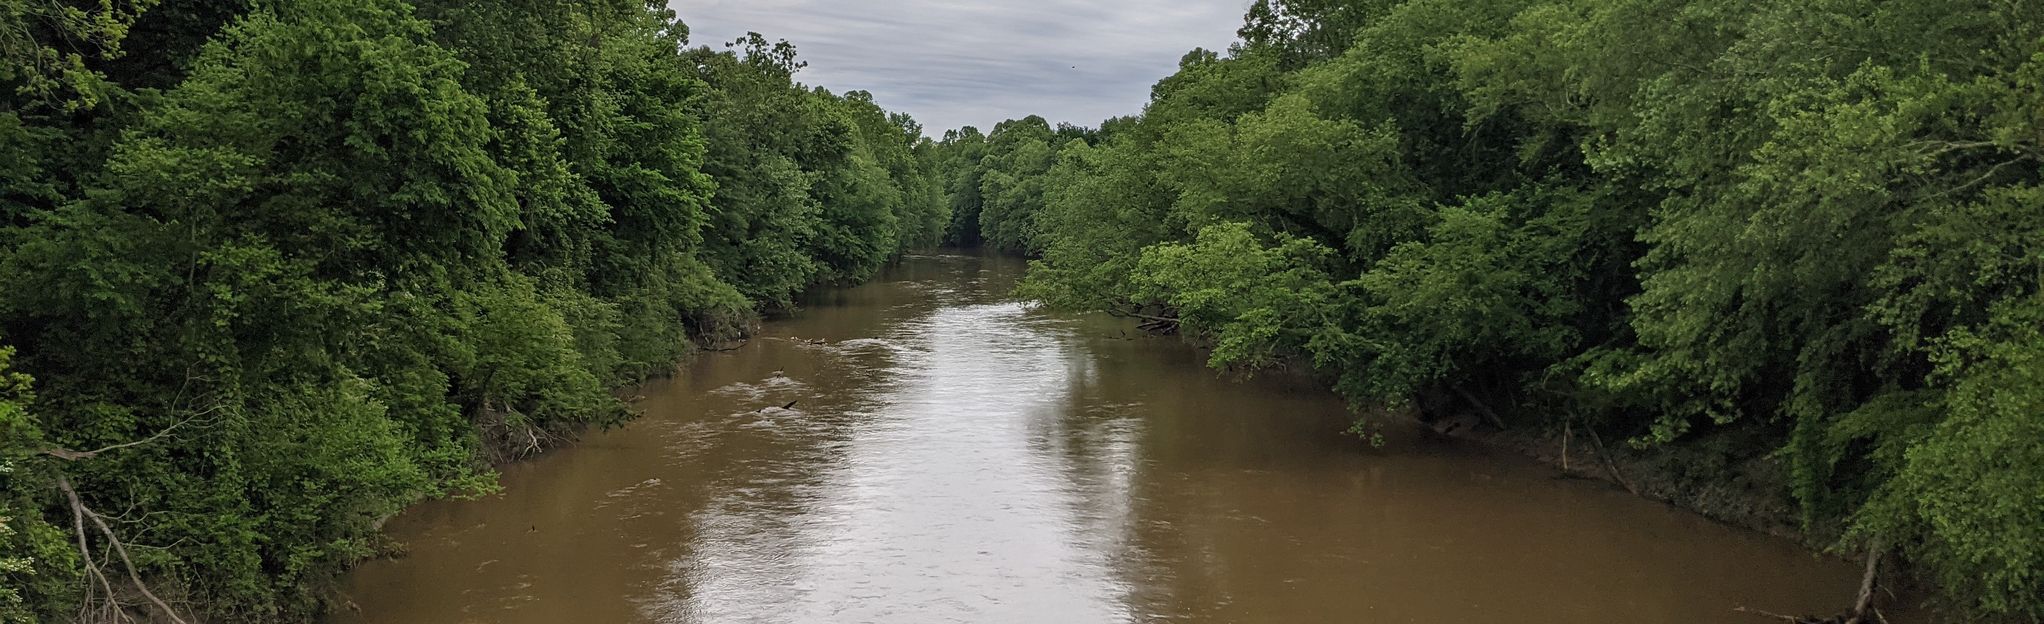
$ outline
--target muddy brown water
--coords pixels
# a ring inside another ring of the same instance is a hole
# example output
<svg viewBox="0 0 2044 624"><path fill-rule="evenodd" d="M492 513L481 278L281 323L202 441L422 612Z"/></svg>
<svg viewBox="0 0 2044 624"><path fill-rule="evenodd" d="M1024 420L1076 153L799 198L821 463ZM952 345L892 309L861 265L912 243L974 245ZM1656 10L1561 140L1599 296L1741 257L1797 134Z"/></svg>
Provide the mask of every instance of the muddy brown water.
<svg viewBox="0 0 2044 624"><path fill-rule="evenodd" d="M644 418L549 456L505 469L500 496L420 505L389 524L408 556L365 564L347 578L344 591L358 608L332 617L338 623L1278 623L1349 622L1556 623L1766 622L1731 612L1741 606L1786 613L1837 612L1858 585L1855 565L1815 557L1788 542L1728 527L1591 482L1558 480L1549 466L1393 427L1386 448L1372 449L1341 433L1348 420L1341 402L1304 380L1232 380L1203 368L1201 354L1173 339L1123 339L1134 331L1114 319L1038 312L1006 295L1024 268L1008 258L936 254L909 258L873 284L828 293L740 350L703 356L642 391Z"/></svg>

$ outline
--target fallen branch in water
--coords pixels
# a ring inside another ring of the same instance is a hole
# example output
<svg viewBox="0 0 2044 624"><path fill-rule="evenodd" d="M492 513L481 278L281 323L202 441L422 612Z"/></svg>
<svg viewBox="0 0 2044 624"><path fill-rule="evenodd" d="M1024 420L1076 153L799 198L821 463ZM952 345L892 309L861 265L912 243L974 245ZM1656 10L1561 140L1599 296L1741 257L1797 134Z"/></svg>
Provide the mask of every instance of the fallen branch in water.
<svg viewBox="0 0 2044 624"><path fill-rule="evenodd" d="M1874 606L1880 564L1883 557L1883 547L1876 541L1869 544L1865 563L1865 567L1861 584L1854 608L1845 624L1871 624L1878 622L1885 624L1886 620Z"/></svg>

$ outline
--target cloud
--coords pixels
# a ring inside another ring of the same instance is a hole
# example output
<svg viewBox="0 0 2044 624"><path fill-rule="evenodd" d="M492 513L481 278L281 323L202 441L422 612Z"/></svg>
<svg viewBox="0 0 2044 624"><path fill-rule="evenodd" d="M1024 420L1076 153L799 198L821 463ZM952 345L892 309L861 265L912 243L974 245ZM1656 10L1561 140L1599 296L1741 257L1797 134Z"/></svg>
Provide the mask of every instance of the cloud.
<svg viewBox="0 0 2044 624"><path fill-rule="evenodd" d="M1232 40L1249 0L670 0L670 5L691 28L693 43L718 48L750 31L795 43L809 66L797 79L837 91L869 90L883 107L913 115L933 134L969 124L986 130L999 121L1036 114L1053 121L1092 125L1113 116L1137 113L1147 101L1151 84L1173 72L1184 53L1196 47L1224 49Z"/></svg>

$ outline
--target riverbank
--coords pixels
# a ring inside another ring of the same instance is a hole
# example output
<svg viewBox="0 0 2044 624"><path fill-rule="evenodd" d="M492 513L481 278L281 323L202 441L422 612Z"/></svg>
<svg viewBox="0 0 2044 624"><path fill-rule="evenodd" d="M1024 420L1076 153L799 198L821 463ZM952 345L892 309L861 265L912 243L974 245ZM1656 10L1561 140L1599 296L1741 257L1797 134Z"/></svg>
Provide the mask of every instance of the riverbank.
<svg viewBox="0 0 2044 624"><path fill-rule="evenodd" d="M1823 551L1837 535L1804 530L1794 501L1787 490L1786 466L1770 455L1744 455L1734 452L1748 436L1735 431L1707 434L1686 443L1654 447L1651 452L1637 450L1620 440L1604 440L1585 429L1568 427L1560 431L1530 428L1502 430L1486 425L1436 431L1460 440L1529 457L1557 469L1559 477L1601 481L1641 497L1693 512L1722 523L1794 541L1816 551Z"/></svg>
<svg viewBox="0 0 2044 624"><path fill-rule="evenodd" d="M1794 543L1815 558L1862 566L1862 558L1842 556L1834 550L1843 529L1835 523L1806 526L1799 506L1789 491L1789 470L1777 453L1752 451L1768 447L1774 435L1749 422L1698 433L1675 443L1636 448L1628 440L1601 436L1586 427L1563 425L1559 430L1532 425L1508 428L1496 418L1469 404L1442 401L1434 414L1415 407L1386 413L1384 417L1405 421L1458 444L1531 459L1553 470L1554 479L1594 481L1626 494L1697 515L1724 526ZM1880 605L1903 614L1904 619L1929 617L1917 598L1929 593L1917 572L1891 558L1883 559L1878 579L1884 594ZM1840 585L1831 610L1815 612L1814 622L1853 607L1855 585ZM1148 338L1182 342L1206 355L1213 347L1198 338L1152 332ZM1308 375L1311 367L1298 360L1277 368L1279 376Z"/></svg>
<svg viewBox="0 0 2044 624"><path fill-rule="evenodd" d="M1500 429L1476 414L1455 414L1447 418L1428 418L1410 409L1399 416L1454 442L1532 459L1554 470L1556 479L1593 481L1628 495L1660 503L1728 527L1754 532L1797 544L1814 558L1865 566L1865 559L1843 556L1833 550L1841 528L1834 525L1805 526L1798 505L1789 492L1787 468L1776 455L1744 452L1761 443L1767 434L1738 427L1697 435L1683 442L1638 449L1623 440L1604 439L1587 429L1565 426L1561 431L1539 428ZM1746 614L1813 623L1845 622L1855 602L1855 592L1873 592L1883 622L1933 621L1923 597L1931 593L1926 581L1906 563L1884 556L1876 570L1866 572L1857 586L1840 585L1830 609L1787 616L1765 611L1750 611Z"/></svg>

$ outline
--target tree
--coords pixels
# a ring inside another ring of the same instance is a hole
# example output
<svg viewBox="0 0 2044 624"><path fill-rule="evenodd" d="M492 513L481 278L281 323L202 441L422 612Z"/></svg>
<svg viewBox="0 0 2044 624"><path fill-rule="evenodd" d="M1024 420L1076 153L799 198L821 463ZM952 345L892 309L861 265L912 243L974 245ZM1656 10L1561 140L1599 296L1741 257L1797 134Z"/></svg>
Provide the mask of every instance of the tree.
<svg viewBox="0 0 2044 624"><path fill-rule="evenodd" d="M1965 618L2034 621L2044 608L2035 496L2042 482L2028 381L2040 271L2038 93L2044 60L2044 8L2024 3L1936 3L1608 0L1410 0L1403 2L1257 2L1228 54L1195 49L1155 88L1142 116L1115 121L1097 142L1072 143L1045 175L1013 176L992 156L974 203L989 234L1028 224L1042 253L1023 290L1051 304L1137 316L1215 347L1213 364L1238 370L1308 361L1357 404L1422 404L1429 412L1476 410L1503 426L1588 426L1651 451L1722 433L1747 442L1731 460L1784 463L1783 495L1800 503L1809 534L1878 564L1892 554L1941 581L1946 604ZM986 192L1022 188L1027 179L1048 180L1043 208L1022 220Z"/></svg>

